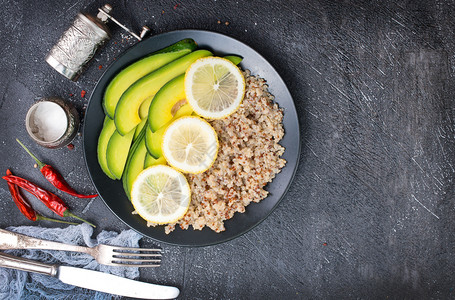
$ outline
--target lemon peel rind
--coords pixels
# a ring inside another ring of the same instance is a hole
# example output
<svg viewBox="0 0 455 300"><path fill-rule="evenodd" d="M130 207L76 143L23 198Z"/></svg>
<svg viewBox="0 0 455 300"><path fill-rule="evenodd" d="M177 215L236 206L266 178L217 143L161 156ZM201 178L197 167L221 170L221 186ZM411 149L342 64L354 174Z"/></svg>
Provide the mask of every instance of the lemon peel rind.
<svg viewBox="0 0 455 300"><path fill-rule="evenodd" d="M191 201L191 190L188 182L183 174L177 170L168 166L164 165L156 165L148 168L142 171L138 176L136 180L145 172L150 172L150 169L166 168L169 169L168 172L175 172L184 179L185 184L184 186L187 191L187 204L185 208L181 214L177 217L176 217L171 220L167 220L164 222L153 220L141 213L134 201L133 192L135 193L136 188L133 182L133 187L131 193L132 197L131 198L131 202L134 208L133 213L138 215L147 222L159 225L164 225L174 223L181 219L187 212Z"/></svg>
<svg viewBox="0 0 455 300"><path fill-rule="evenodd" d="M219 143L218 136L214 128L207 121L200 117L196 116L186 116L181 118L180 118L175 121L168 127L163 135L162 145L161 146L163 150L163 155L169 165L176 170L182 173L191 174L199 174L204 172L211 168L214 164L218 156L219 147ZM214 154L211 162L206 168L198 170L194 170L184 169L178 165L172 163L172 159L165 150L166 135L171 128L172 124L179 122L183 122L184 119L197 119L205 123L212 131L215 137L216 143L216 150Z"/></svg>
<svg viewBox="0 0 455 300"><path fill-rule="evenodd" d="M246 88L246 83L245 78L240 68L233 63L229 60L221 57L210 56L208 57L204 57L197 60L190 65L185 74L184 83L184 88L187 101L192 108L194 112L195 112L202 117L213 120L226 118L236 112L239 108L243 101ZM206 114L206 110L201 109L197 103L197 101L192 98L192 89L188 83L190 75L192 76L196 70L195 66L203 62L214 59L225 62L230 65L232 70L237 70L241 78L241 86L239 96L239 100L234 101L237 102L235 106L231 107L229 111L224 113L219 113L211 112L210 115Z"/></svg>

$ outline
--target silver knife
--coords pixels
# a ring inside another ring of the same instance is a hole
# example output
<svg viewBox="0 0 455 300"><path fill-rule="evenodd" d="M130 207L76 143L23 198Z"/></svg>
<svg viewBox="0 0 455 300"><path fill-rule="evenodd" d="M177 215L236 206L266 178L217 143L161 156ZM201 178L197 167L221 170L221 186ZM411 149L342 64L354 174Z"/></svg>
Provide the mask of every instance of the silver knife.
<svg viewBox="0 0 455 300"><path fill-rule="evenodd" d="M97 271L67 266L51 265L6 254L0 252L0 267L10 268L25 271L38 273L52 276L57 278L64 283L89 289L128 297L148 299L175 299L179 294L179 289L175 287L152 284L129 279Z"/></svg>

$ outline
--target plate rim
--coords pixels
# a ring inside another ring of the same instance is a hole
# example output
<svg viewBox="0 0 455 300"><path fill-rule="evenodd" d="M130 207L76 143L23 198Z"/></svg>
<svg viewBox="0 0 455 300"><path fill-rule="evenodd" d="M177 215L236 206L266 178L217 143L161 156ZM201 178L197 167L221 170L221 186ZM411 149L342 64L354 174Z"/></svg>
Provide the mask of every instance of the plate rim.
<svg viewBox="0 0 455 300"><path fill-rule="evenodd" d="M151 239L160 243L164 243L169 245L183 247L203 247L215 245L227 242L239 237L252 230L268 218L281 202L288 192L294 180L299 166L301 151L301 140L300 130L301 128L294 99L282 77L273 65L266 59L255 49L249 45L224 33L206 30L196 29L180 29L159 33L148 38L144 41L160 36L170 35L178 33L198 33L219 35L225 38L231 39L245 47L249 48L254 51L257 56L268 63L269 67L278 75L278 79L282 82L285 91L290 97L292 105L296 114L297 132L297 147L295 164L283 193L272 207L264 215L259 221L240 232L231 236L218 241L196 244L180 244L162 240L144 233L130 225L124 220L118 216L108 204L106 200L100 194L92 176L87 159L87 152L85 139L86 123L84 118L82 130L82 140L84 161L91 181L99 196L104 204L114 216L129 228L143 236ZM92 101L92 97L100 84L104 76L117 61L117 60L137 48L142 44L139 42L124 50L106 67L103 73L98 79L91 93L86 109L88 110ZM266 200L268 196L261 200L262 201ZM276 173L277 176L281 173Z"/></svg>

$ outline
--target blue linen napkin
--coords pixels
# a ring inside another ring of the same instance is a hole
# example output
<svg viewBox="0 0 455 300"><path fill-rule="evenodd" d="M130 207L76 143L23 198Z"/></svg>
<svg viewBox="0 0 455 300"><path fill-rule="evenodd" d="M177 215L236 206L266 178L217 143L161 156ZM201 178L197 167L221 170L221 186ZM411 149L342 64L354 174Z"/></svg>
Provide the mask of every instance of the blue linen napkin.
<svg viewBox="0 0 455 300"><path fill-rule="evenodd" d="M10 269L0 268L0 299L6 299L10 300L19 299L112 299L116 296L68 285L63 283L54 277ZM127 247L138 247L141 235L132 230L125 230L120 233L109 231L103 231L94 239L91 238L94 228L84 223L79 225L72 225L65 228L46 228L35 226L28 226L10 227L6 229L30 236L48 240L91 247L101 244L108 244ZM73 252L49 250L12 250L4 252L14 255L53 264L59 264L89 269L96 270L132 279L139 277L139 269L136 267L117 267L102 265L98 264L91 256L86 254Z"/></svg>

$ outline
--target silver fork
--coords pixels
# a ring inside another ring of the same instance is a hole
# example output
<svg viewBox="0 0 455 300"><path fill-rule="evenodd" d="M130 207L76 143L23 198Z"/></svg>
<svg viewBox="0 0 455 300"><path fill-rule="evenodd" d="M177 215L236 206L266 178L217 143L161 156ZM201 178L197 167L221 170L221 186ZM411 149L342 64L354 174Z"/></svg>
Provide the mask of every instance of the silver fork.
<svg viewBox="0 0 455 300"><path fill-rule="evenodd" d="M8 250L15 249L31 249L54 250L70 251L75 252L80 252L88 254L95 258L98 263L106 265L117 266L142 267L156 267L160 266L161 258L161 249L155 248L150 249L140 248L119 247L101 244L94 247L87 247L67 244L39 239L2 229L0 229L0 249ZM141 252L149 252L147 253L139 253Z"/></svg>

